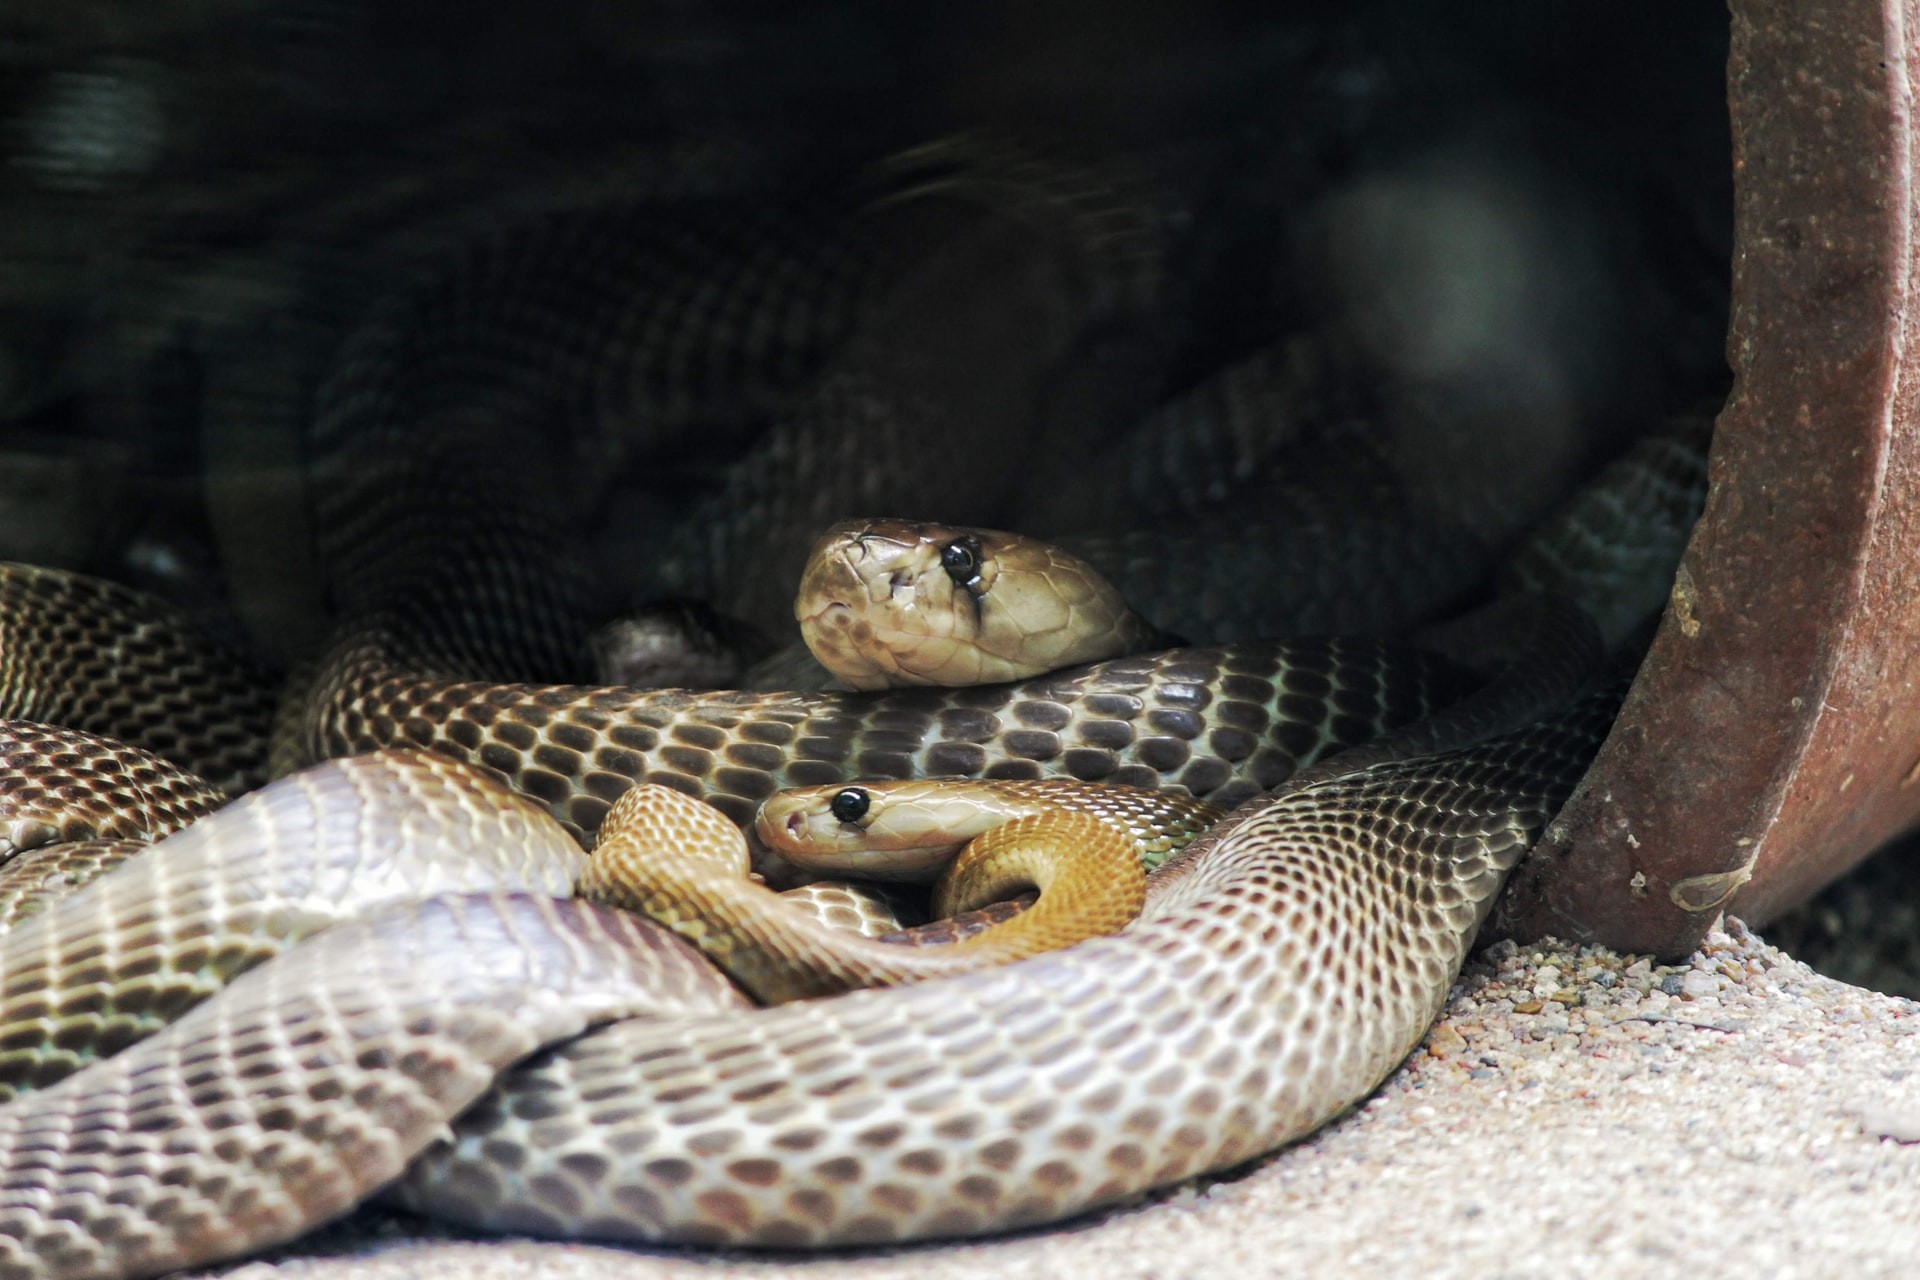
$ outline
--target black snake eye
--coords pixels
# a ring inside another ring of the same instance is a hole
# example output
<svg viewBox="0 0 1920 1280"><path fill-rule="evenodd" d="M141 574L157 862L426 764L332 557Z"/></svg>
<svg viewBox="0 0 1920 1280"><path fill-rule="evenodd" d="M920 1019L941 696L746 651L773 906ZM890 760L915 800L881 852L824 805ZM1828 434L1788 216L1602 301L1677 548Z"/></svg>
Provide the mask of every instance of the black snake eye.
<svg viewBox="0 0 1920 1280"><path fill-rule="evenodd" d="M979 540L971 536L964 536L946 544L941 550L940 556L942 567L957 586L968 587L977 584L981 555Z"/></svg>
<svg viewBox="0 0 1920 1280"><path fill-rule="evenodd" d="M830 802L830 810L835 819L846 824L856 823L868 814L870 806L870 793L860 788L847 788L835 793Z"/></svg>

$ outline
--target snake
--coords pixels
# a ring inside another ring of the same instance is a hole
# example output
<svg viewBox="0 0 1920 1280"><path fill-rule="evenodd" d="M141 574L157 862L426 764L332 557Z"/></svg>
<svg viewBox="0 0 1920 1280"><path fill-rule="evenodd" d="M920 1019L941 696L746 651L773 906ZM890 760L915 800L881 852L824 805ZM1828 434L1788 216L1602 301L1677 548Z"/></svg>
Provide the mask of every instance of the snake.
<svg viewBox="0 0 1920 1280"><path fill-rule="evenodd" d="M945 779L872 782L857 785L787 789L769 798L757 811L753 830L762 843L788 863L810 870L856 875L865 880L932 880L970 840L1008 821L1067 806L1093 813L1131 833L1143 868L1151 872L1225 815L1218 807L1175 793L1056 779L1043 782L1004 781L989 787L954 787Z"/></svg>
<svg viewBox="0 0 1920 1280"><path fill-rule="evenodd" d="M486 822L589 840L636 781L697 795L742 827L777 789L926 774L1042 776L1181 789L1233 812L1154 874L1140 920L1116 934L1000 967L893 988L753 1009L674 940L594 905L448 883L427 907L390 906L286 948L153 1036L0 1107L0 1275L132 1276L234 1256L295 1235L387 1185L400 1203L474 1227L604 1240L811 1247L970 1235L1051 1221L1265 1153L1311 1132L1365 1097L1426 1033L1502 881L1568 794L1610 721L1621 689L1596 677L1601 643L1586 613L1543 605L1535 629L1503 627L1525 658L1476 694L1474 673L1421 647L1363 636L1171 648L971 690L704 692L542 684L531 673L578 657L525 620L578 612L566 572L527 572L551 533L509 451L432 452L397 467L389 448L431 398L393 378L443 366L401 356L447 337L434 314L469 315L475 289L517 279L497 254L455 288L415 294L362 329L321 398L316 480L341 624L279 741L323 761L169 837L204 849L190 873L215 865L234 828L252 826L256 849L431 823L441 841ZM930 338L928 295L1052 244L1052 226L1023 209L911 278L797 417L886 400L902 352ZM1698 468L1584 504L1605 523L1636 503L1684 510ZM165 899L127 892L129 918L161 940L194 935ZM634 954L671 960L680 1001L642 1003ZM1580 576L1577 555L1515 558L1528 589ZM0 586L106 601L112 593L7 570ZM138 856L66 902L98 901L146 859ZM100 944L49 942L46 964L84 963ZM454 936L469 940L474 964L434 963ZM213 879L187 892L196 909L226 902ZM22 926L54 940L56 907ZM756 509L752 537L794 512ZM1004 334L1022 358L1059 349ZM155 653L171 643L158 623L142 633ZM440 776L430 793L390 779ZM378 857L352 838L343 857Z"/></svg>
<svg viewBox="0 0 1920 1280"><path fill-rule="evenodd" d="M669 788L643 783L624 793L604 823L592 860L577 886L583 896L631 909L665 923L713 956L738 984L765 1005L964 973L1115 932L1135 917L1145 897L1145 873L1135 843L1123 829L1082 810L1062 806L1010 819L966 843L935 897L934 911L944 917L987 907L1030 885L1038 901L1010 919L947 945L922 949L848 936L818 923L810 912L784 910L781 900L742 884L750 857L744 835L717 810Z"/></svg>
<svg viewBox="0 0 1920 1280"><path fill-rule="evenodd" d="M794 610L803 644L837 679L852 689L875 689L898 685L966 686L1012 681L1103 658L1155 648L1164 637L1138 616L1113 585L1082 558L1054 544L994 530L958 530L920 522L864 520L839 523L822 533L801 573Z"/></svg>

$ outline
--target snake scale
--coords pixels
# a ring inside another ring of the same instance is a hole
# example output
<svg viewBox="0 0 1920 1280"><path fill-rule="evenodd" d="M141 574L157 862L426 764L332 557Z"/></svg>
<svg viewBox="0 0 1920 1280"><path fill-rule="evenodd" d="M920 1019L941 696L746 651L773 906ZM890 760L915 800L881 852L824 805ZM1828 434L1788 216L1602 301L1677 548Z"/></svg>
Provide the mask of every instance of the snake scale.
<svg viewBox="0 0 1920 1280"><path fill-rule="evenodd" d="M445 772L435 804L530 832L590 836L624 787L646 779L704 796L741 824L776 787L920 773L1088 778L1182 787L1239 811L1156 875L1141 922L1121 934L982 974L755 1010L663 934L600 909L502 889L392 908L285 950L155 1036L0 1107L0 1276L128 1277L240 1254L298 1233L395 1180L401 1203L484 1229L636 1241L813 1246L965 1235L1051 1220L1262 1153L1313 1130L1370 1092L1426 1031L1501 883L1573 786L1610 719L1620 689L1602 681L1590 623L1575 615L1477 696L1463 667L1389 640L1257 641L1165 651L966 692L704 694L532 683L580 657L549 620L580 615L579 582L551 557L551 468L527 463L553 386L581 374L550 350L506 361L486 306L543 277L497 246L376 316L349 345L316 411L315 492L338 627L280 746L316 759L407 747L295 776L174 837L212 864L231 829L254 822L256 846L278 849L428 820L385 769ZM749 517L662 560L683 584L751 544L771 549L710 595L753 620L770 616L769 587L805 547L775 536L841 516L920 441L968 421L1027 431L1018 412L1077 333L1142 293L1134 240L1085 233L1086 209L1052 192L936 240L942 250L879 287L865 274L833 296L885 296L829 357L819 331L798 332L812 380L764 454L726 479L723 498ZM969 504L998 445L988 442L897 500L934 503L941 519L992 518ZM138 927L190 936L135 859L67 903L120 893ZM1699 485L1685 466L1641 494L1667 550ZM666 289L612 327L629 336L727 294ZM53 965L91 962L84 943L60 943L64 904L24 924ZM1535 557L1522 587L1579 588L1578 557ZM960 376L938 356L948 346L981 368L967 322L987 324L986 376ZM309 809L309 832L268 819L317 787L338 793ZM981 277L1049 305L979 304ZM619 261L579 285L598 298L618 294ZM667 376L646 364L606 376L633 386ZM798 443L824 419L843 431L810 452ZM211 880L185 894L199 913L225 893ZM686 256L684 227L648 247ZM718 251L734 283L762 277ZM1325 756L1385 737L1342 767ZM913 208L915 237L947 221ZM1461 514L1412 502L1418 522ZM1501 542L1488 516L1467 541Z"/></svg>

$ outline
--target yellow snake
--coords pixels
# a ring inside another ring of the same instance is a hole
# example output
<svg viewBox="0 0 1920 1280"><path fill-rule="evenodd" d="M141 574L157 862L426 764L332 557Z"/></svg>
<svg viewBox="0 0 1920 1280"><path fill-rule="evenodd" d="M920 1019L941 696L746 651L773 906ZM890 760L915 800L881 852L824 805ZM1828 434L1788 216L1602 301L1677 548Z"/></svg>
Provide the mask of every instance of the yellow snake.
<svg viewBox="0 0 1920 1280"><path fill-rule="evenodd" d="M1085 812L1063 809L1011 819L969 842L934 908L943 917L988 906L1027 884L1039 889L1038 903L1007 922L946 947L912 948L845 934L747 884L749 849L739 829L713 808L669 788L642 783L621 796L603 825L594 856L579 886L583 895L659 919L707 951L748 991L767 1004L965 973L1116 931L1135 917L1145 896L1145 874L1129 833Z"/></svg>
<svg viewBox="0 0 1920 1280"><path fill-rule="evenodd" d="M755 815L754 832L761 842L787 862L810 871L852 875L871 880L931 880L946 869L969 841L1017 818L1043 814L1063 806L1085 810L1130 833L1145 869L1154 870L1225 814L1216 807L1180 794L1055 779L971 787L943 779L869 782L853 785L788 789L769 798Z"/></svg>

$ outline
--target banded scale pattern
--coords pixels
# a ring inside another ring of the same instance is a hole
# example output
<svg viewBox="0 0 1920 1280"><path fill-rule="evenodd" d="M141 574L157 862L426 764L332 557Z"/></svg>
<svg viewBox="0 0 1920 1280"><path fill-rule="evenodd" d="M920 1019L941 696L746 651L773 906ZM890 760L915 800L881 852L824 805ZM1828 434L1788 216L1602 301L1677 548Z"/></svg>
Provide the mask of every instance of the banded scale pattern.
<svg viewBox="0 0 1920 1280"><path fill-rule="evenodd" d="M125 839L146 842L168 835L226 803L225 793L152 753L99 735L17 720L0 720L0 757L7 765L0 773L0 864L22 853L53 843Z"/></svg>
<svg viewBox="0 0 1920 1280"><path fill-rule="evenodd" d="M330 762L250 794L108 872L82 893L27 919L7 934L0 974L0 1103L51 1084L153 1033L245 971L320 930L386 903L450 892L503 888L569 896L584 856L546 815L468 767L421 752L396 752Z"/></svg>
<svg viewBox="0 0 1920 1280"><path fill-rule="evenodd" d="M262 672L210 640L186 615L141 592L79 574L0 562L0 721L21 720L92 733L137 747L232 793L260 784L266 777L266 746L277 694L275 683Z"/></svg>
<svg viewBox="0 0 1920 1280"><path fill-rule="evenodd" d="M398 744L419 746L487 768L520 793L540 800L571 832L590 839L613 800L635 780L664 784L707 800L745 827L759 803L779 788L822 785L862 778L1062 776L1154 788L1177 787L1225 808L1281 783L1302 765L1410 722L1465 693L1473 682L1455 667L1424 651L1386 641L1326 639L1181 649L1118 659L1011 685L873 693L711 693L451 682L400 674L376 661L340 676L339 694L314 710L311 748L324 758Z"/></svg>
<svg viewBox="0 0 1920 1280"><path fill-rule="evenodd" d="M1282 797L1206 850L1189 876L1125 934L967 977L735 1015L617 1023L543 1054L510 1074L408 1172L399 1196L408 1206L475 1227L556 1237L781 1247L841 1245L958 1236L1043 1222L1261 1154L1311 1131L1363 1097L1425 1034L1500 884L1564 800L1609 724L1622 690L1615 686L1552 718L1452 755L1383 764Z"/></svg>
<svg viewBox="0 0 1920 1280"><path fill-rule="evenodd" d="M612 1017L738 1008L744 1000L674 936L620 912L537 894L455 894L381 911L326 932L285 959L242 976L227 993L125 1053L78 1077L0 1109L0 1279L108 1280L154 1274L281 1242L344 1212L390 1180L505 1068L542 1046Z"/></svg>

